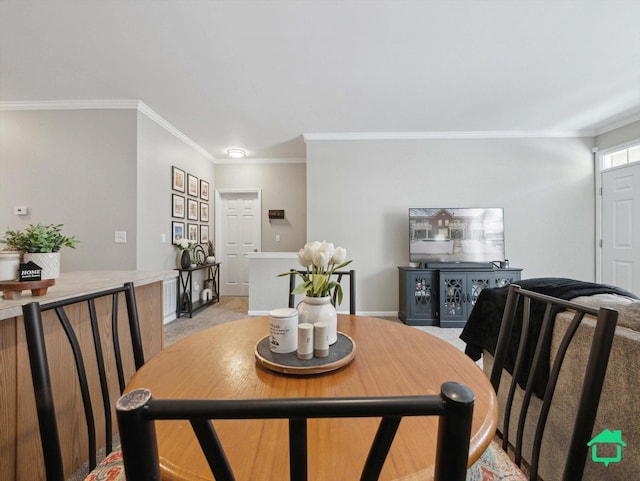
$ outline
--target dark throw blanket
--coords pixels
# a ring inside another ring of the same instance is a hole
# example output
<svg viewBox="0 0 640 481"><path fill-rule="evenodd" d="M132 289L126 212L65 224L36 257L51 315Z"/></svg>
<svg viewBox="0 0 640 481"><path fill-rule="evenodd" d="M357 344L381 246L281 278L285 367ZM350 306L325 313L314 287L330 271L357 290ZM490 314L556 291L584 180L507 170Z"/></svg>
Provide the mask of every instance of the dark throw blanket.
<svg viewBox="0 0 640 481"><path fill-rule="evenodd" d="M475 361L479 360L484 348L494 356L500 326L508 292L508 287L501 288L488 288L481 291L460 337L467 345L465 353ZM599 294L616 294L637 299L636 295L618 287L562 278L537 278L517 281L518 285L525 289L569 301L575 297ZM531 308L529 340L526 347L524 364L518 380L520 387L525 387L544 313L545 306L542 302L532 301ZM540 366L535 378L534 391L538 397L543 398L549 371L550 359L550 339L545 339ZM511 346L505 362L505 368L512 373L519 342L522 318L522 299L520 299L511 339ZM553 318L561 310L553 312Z"/></svg>

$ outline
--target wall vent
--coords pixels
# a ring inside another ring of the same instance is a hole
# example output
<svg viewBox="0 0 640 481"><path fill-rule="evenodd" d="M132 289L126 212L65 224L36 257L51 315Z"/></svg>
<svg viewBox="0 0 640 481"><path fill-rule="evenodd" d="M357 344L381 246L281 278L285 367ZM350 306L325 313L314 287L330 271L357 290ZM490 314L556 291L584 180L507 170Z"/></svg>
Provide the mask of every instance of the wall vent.
<svg viewBox="0 0 640 481"><path fill-rule="evenodd" d="M165 324L175 319L176 319L177 293L177 279L171 279L173 280L163 281L163 323Z"/></svg>

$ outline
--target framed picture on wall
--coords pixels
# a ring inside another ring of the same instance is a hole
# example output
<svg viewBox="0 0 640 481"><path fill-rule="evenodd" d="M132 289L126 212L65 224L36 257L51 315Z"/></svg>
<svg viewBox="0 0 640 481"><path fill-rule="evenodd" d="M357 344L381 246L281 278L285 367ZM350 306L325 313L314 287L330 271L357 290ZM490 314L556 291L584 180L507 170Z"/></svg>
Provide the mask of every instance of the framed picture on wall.
<svg viewBox="0 0 640 481"><path fill-rule="evenodd" d="M197 243L198 241L198 225L196 224L188 224L187 226L188 232L187 230L188 239Z"/></svg>
<svg viewBox="0 0 640 481"><path fill-rule="evenodd" d="M198 201L193 199L188 198L187 201L187 219L189 220L193 220L197 221L198 219Z"/></svg>
<svg viewBox="0 0 640 481"><path fill-rule="evenodd" d="M201 179L200 182L200 199L208 201L209 199L209 183L206 181Z"/></svg>
<svg viewBox="0 0 640 481"><path fill-rule="evenodd" d="M200 225L200 243L202 244L206 244L209 240L209 226L207 225Z"/></svg>
<svg viewBox="0 0 640 481"><path fill-rule="evenodd" d="M209 204L201 201L200 206L200 221L203 222L209 222Z"/></svg>
<svg viewBox="0 0 640 481"><path fill-rule="evenodd" d="M178 244L176 243L185 237L185 226L184 222L174 221L172 223L172 244Z"/></svg>
<svg viewBox="0 0 640 481"><path fill-rule="evenodd" d="M172 217L181 218L185 217L185 197L177 194L172 194Z"/></svg>
<svg viewBox="0 0 640 481"><path fill-rule="evenodd" d="M185 191L185 172L177 167L173 166L172 169L172 189L184 193Z"/></svg>
<svg viewBox="0 0 640 481"><path fill-rule="evenodd" d="M188 194L192 196L198 197L198 179L197 177L190 174L187 175L188 185Z"/></svg>

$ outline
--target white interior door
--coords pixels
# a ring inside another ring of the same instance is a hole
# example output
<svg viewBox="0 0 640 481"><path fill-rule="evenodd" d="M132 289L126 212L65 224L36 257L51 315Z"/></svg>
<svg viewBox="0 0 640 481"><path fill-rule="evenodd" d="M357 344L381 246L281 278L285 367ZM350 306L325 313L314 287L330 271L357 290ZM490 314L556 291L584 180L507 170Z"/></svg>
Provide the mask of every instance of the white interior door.
<svg viewBox="0 0 640 481"><path fill-rule="evenodd" d="M625 167L610 170L602 172L602 283L619 286L637 294L640 294L640 164L632 164Z"/></svg>
<svg viewBox="0 0 640 481"><path fill-rule="evenodd" d="M220 271L220 294L232 296L248 296L249 274L247 253L261 251L261 190L240 191L216 190L216 216L215 220L216 252L217 259L221 262Z"/></svg>

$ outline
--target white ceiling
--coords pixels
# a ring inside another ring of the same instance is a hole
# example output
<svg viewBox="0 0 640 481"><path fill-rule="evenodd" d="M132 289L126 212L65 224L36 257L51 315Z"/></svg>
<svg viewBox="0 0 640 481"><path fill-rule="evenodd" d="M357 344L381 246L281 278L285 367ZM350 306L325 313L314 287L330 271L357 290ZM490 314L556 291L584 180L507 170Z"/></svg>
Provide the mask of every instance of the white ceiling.
<svg viewBox="0 0 640 481"><path fill-rule="evenodd" d="M593 135L613 125L640 118L640 1L591 0L363 1L300 0L296 1L100 0L52 1L0 0L0 101L9 102L128 99L139 99L217 159L225 159L227 147L244 147L252 159L305 157L304 133L366 134L395 133L406 136L496 133L503 135Z"/></svg>

